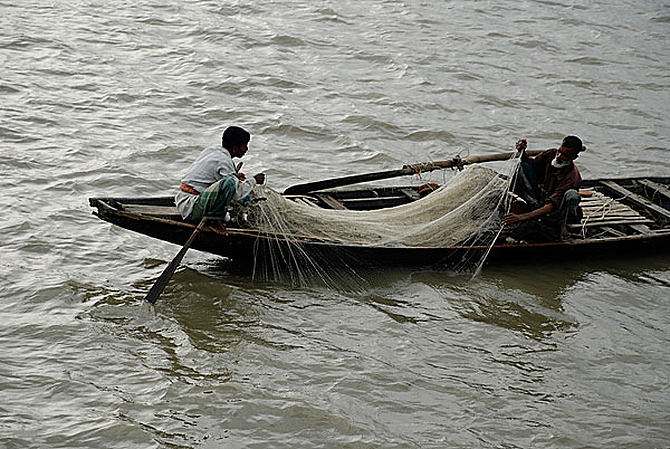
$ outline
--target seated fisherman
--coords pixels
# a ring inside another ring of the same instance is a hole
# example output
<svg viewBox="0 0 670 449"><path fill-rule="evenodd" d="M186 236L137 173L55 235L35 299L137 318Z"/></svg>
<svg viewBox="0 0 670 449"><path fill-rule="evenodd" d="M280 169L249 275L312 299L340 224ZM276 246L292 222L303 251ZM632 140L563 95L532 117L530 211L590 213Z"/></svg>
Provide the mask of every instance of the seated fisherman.
<svg viewBox="0 0 670 449"><path fill-rule="evenodd" d="M535 222L539 221L561 237L565 235L567 223L579 223L581 219L580 198L578 190L581 182L581 175L573 161L577 158L580 152L585 150L581 140L575 136L568 136L563 139L560 148L547 150L532 158L522 154L520 165L513 191L521 200L516 203L512 212L503 217L506 225ZM518 151L525 151L527 144L526 139L519 140L516 147Z"/></svg>
<svg viewBox="0 0 670 449"><path fill-rule="evenodd" d="M250 139L250 134L242 128L235 126L230 126L223 132L221 146L213 146L203 150L187 171L182 180L175 198L175 202L178 210L184 219L188 221L197 222L206 216L211 216L224 218L232 202L237 201L243 203L249 200L249 195L254 185L265 183L265 175L260 173L249 179L235 167L232 158L244 156L248 150L248 143Z"/></svg>

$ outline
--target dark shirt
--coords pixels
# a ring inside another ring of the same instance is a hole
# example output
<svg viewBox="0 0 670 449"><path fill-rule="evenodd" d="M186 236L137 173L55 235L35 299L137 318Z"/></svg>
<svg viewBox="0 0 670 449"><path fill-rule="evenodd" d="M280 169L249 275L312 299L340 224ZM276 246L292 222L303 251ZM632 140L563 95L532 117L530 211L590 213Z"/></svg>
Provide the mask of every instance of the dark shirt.
<svg viewBox="0 0 670 449"><path fill-rule="evenodd" d="M563 168L554 168L551 164L557 153L558 149L551 149L543 152L531 159L534 166L538 186L544 198L544 205L551 203L554 204L555 208L559 208L565 192L570 189L578 190L581 182L581 176L574 162Z"/></svg>

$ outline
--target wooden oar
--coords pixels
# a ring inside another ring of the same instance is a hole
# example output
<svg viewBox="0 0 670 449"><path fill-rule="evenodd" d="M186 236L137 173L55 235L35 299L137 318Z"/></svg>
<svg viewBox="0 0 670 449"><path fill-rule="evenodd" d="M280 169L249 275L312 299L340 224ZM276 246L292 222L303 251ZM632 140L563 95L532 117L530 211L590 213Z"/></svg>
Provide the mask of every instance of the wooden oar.
<svg viewBox="0 0 670 449"><path fill-rule="evenodd" d="M436 170L463 166L478 163L508 160L518 153L516 152L499 153L487 155L478 155L463 157L465 158L456 157L450 160L421 163L406 165L401 169L354 175L295 185L287 188L283 193L290 195L298 195L320 190L354 184L422 173ZM525 151L528 156L534 156L542 152L534 149L534 151Z"/></svg>
<svg viewBox="0 0 670 449"><path fill-rule="evenodd" d="M181 261L193 242L195 240L209 217L203 217L196 228L177 255L174 258L167 266L151 288L145 298L145 300L151 304L155 303L164 289L179 265ZM240 161L236 167L236 172L239 172L244 162Z"/></svg>
<svg viewBox="0 0 670 449"><path fill-rule="evenodd" d="M193 242L203 228L208 218L209 217L203 217L198 225L179 252L168 265L153 285L144 299L150 304L154 304L157 300L169 281Z"/></svg>

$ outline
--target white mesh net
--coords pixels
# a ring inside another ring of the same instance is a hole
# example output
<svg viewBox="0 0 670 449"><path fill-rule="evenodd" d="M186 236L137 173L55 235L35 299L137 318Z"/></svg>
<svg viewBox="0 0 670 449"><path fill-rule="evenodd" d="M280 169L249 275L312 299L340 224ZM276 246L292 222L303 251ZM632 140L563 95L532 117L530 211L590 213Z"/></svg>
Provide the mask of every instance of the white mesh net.
<svg viewBox="0 0 670 449"><path fill-rule="evenodd" d="M349 245L408 247L440 247L453 246L481 232L483 226L488 227L497 224L490 221L492 217L499 217L495 212L508 182L492 170L477 166L466 169L455 176L449 183L430 194L414 202L391 208L367 211L323 209L292 201L266 187L260 187L256 195L267 198L249 210L249 221L252 227L273 234L279 234L295 239L317 240Z"/></svg>
<svg viewBox="0 0 670 449"><path fill-rule="evenodd" d="M265 186L257 186L254 195L265 200L256 202L246 209L248 226L269 234L264 244L270 260L258 265L257 275L274 280L287 280L305 285L313 275L331 285L341 285L341 279L352 279L351 273L357 274L344 259L336 260L338 254L330 253L324 261L304 251L304 242L315 241L344 246L445 248L457 245L463 247L460 258L452 269L460 272L464 271L478 273L490 249L500 234L502 227L501 218L506 209L506 195L516 164L510 164L510 172L505 176L481 166L472 166L457 174L445 185L426 196L413 202L395 207L365 211L325 209L293 201ZM338 272L334 266L344 266L347 273Z"/></svg>

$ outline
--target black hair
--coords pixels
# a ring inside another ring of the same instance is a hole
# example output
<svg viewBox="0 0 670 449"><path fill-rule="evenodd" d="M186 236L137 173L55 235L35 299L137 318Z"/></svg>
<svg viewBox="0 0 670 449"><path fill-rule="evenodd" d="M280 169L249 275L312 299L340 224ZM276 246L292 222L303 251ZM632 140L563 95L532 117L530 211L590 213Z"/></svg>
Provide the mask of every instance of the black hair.
<svg viewBox="0 0 670 449"><path fill-rule="evenodd" d="M573 135L569 135L563 139L562 146L575 150L578 153L587 149L583 145L582 140L578 137Z"/></svg>
<svg viewBox="0 0 670 449"><path fill-rule="evenodd" d="M227 149L231 149L234 145L247 144L250 140L250 133L242 128L237 126L228 126L224 131L222 135L222 146Z"/></svg>

